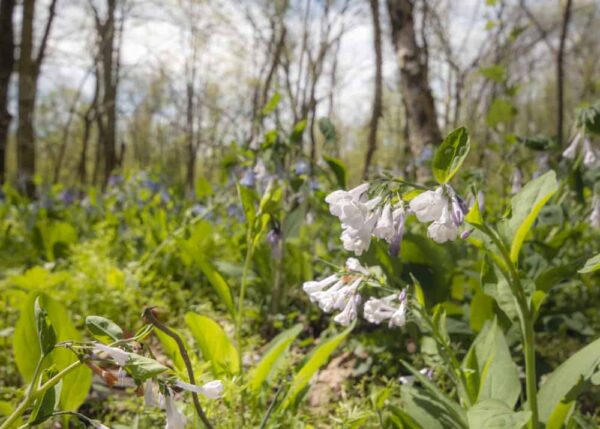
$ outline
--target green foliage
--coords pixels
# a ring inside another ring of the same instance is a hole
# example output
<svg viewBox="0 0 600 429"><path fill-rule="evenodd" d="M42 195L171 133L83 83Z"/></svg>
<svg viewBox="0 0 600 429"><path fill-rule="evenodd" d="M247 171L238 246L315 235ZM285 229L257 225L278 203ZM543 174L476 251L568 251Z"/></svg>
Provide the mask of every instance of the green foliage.
<svg viewBox="0 0 600 429"><path fill-rule="evenodd" d="M432 164L433 174L438 183L443 184L448 183L457 172L466 158L470 150L470 138L465 128L461 127L453 131L445 138L440 146L436 149Z"/></svg>
<svg viewBox="0 0 600 429"><path fill-rule="evenodd" d="M510 249L510 257L513 262L517 261L521 248L526 237L533 225L539 213L543 207L558 190L558 185L555 172L551 170L534 180L530 182L516 195L511 199L511 207L510 218L503 221L499 227L501 233L503 237Z"/></svg>
<svg viewBox="0 0 600 429"><path fill-rule="evenodd" d="M37 323L35 313L35 302L39 302L39 307L43 308L46 314L45 318L56 334L56 342L79 340L81 336L70 321L68 313L64 306L43 293L31 292L21 305L19 320L15 328L13 343L13 348L15 360L20 373L27 382L32 381L42 354L38 337ZM63 379L60 398L60 407L65 410L75 410L82 404L86 397L91 384L92 377L89 369L82 366L69 374ZM45 357L41 366L41 370L53 367L57 370L61 370L79 359L73 352L63 347L55 347Z"/></svg>
<svg viewBox="0 0 600 429"><path fill-rule="evenodd" d="M336 349L346 338L354 328L354 323L340 333L327 339L323 339L321 343L307 356L306 361L301 368L292 379L290 387L282 404L282 408L287 408L295 404L298 396L305 388L313 375L324 365Z"/></svg>
<svg viewBox="0 0 600 429"><path fill-rule="evenodd" d="M123 331L119 326L110 320L100 316L88 316L85 321L87 330L100 342L107 344L117 341L123 338Z"/></svg>
<svg viewBox="0 0 600 429"><path fill-rule="evenodd" d="M218 376L224 373L235 374L240 371L238 353L225 332L217 322L205 316L190 312L185 315L185 320L202 354L203 359L211 363L213 373Z"/></svg>
<svg viewBox="0 0 600 429"><path fill-rule="evenodd" d="M295 325L295 326L277 335L269 344L263 356L260 361L253 370L250 383L250 388L256 392L267 382L274 377L286 356L292 343L302 331L302 325Z"/></svg>

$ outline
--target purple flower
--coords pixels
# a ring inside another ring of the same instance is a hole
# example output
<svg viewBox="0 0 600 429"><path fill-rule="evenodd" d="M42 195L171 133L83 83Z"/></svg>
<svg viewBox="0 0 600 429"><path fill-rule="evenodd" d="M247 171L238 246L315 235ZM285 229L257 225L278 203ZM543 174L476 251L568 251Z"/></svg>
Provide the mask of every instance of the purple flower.
<svg viewBox="0 0 600 429"><path fill-rule="evenodd" d="M256 176L253 170L254 169L247 168L249 169L246 169L241 180L240 179L240 184L246 187L254 187L254 186L256 182Z"/></svg>
<svg viewBox="0 0 600 429"><path fill-rule="evenodd" d="M295 165L295 171L296 175L299 175L308 174L310 170L310 166L308 162L305 160L299 160Z"/></svg>

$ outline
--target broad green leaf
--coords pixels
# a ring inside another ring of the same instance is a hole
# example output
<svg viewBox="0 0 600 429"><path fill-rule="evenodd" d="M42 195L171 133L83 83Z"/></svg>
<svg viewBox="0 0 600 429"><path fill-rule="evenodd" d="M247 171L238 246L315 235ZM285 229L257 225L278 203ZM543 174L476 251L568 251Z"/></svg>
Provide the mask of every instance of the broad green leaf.
<svg viewBox="0 0 600 429"><path fill-rule="evenodd" d="M587 260L584 266L578 272L583 274L584 273L589 273L594 272L598 270L600 270L600 254L599 254Z"/></svg>
<svg viewBox="0 0 600 429"><path fill-rule="evenodd" d="M480 209L480 204L478 199L478 195L474 195L474 202L472 206L466 216L465 219L466 222L473 225L478 226L483 224L483 218Z"/></svg>
<svg viewBox="0 0 600 429"><path fill-rule="evenodd" d="M39 297L40 306L44 308L56 334L56 341L60 342L72 340L81 341L81 336L70 321L68 312L63 305L42 293L32 292L25 299L20 309L20 313L13 338L13 350L17 367L25 382L30 382L41 353L37 335L36 321L34 311L35 300ZM91 385L92 377L90 369L83 365L70 373L63 379L60 400L61 410L76 410L84 401ZM43 369L53 366L57 370L61 370L77 360L73 352L61 347L53 350L47 357Z"/></svg>
<svg viewBox="0 0 600 429"><path fill-rule="evenodd" d="M453 400L434 384L429 378L422 374L415 368L403 360L402 363L412 374L427 392L429 397L437 404L437 407L443 409L448 418L448 422L452 422L452 425L443 427L467 427L467 422L465 413L458 403Z"/></svg>
<svg viewBox="0 0 600 429"><path fill-rule="evenodd" d="M457 172L467 156L470 149L470 138L465 128L461 127L453 131L445 138L440 146L436 149L432 164L433 174L438 183L443 184L448 183Z"/></svg>
<svg viewBox="0 0 600 429"><path fill-rule="evenodd" d="M295 402L298 395L307 385L312 377L328 360L331 355L341 343L349 334L353 329L356 323L352 323L349 327L340 333L328 339L322 341L311 353L307 358L306 362L294 377L286 396L282 404L282 408L287 408Z"/></svg>
<svg viewBox="0 0 600 429"><path fill-rule="evenodd" d="M476 332L481 331L486 321L490 320L494 317L493 306L493 302L491 298L480 290L478 290L473 297L471 301L469 314L470 314L469 322L471 329Z"/></svg>
<svg viewBox="0 0 600 429"><path fill-rule="evenodd" d="M501 234L506 243L510 246L510 257L513 262L517 261L521 247L525 239L540 211L549 200L558 190L558 185L555 172L551 170L530 182L516 195L512 198L511 205L511 217L500 222L499 229Z"/></svg>
<svg viewBox="0 0 600 429"><path fill-rule="evenodd" d="M575 401L571 401L566 403L560 402L554 409L552 413L548 419L545 429L562 429L574 410L575 406Z"/></svg>
<svg viewBox="0 0 600 429"><path fill-rule="evenodd" d="M123 338L123 331L117 324L106 318L99 316L88 316L86 319L86 327L97 340L105 344L110 344Z"/></svg>
<svg viewBox="0 0 600 429"><path fill-rule="evenodd" d="M480 382L477 397L478 401L490 399L501 401L510 407L514 406L520 394L521 388L518 371L514 364L506 340L495 319L493 322L486 324L473 343L463 362L464 367L469 367L469 361L477 363L477 368L470 368L478 371Z"/></svg>
<svg viewBox="0 0 600 429"><path fill-rule="evenodd" d="M136 381L144 381L169 370L170 369L150 358L133 353L131 353L127 362L125 368Z"/></svg>
<svg viewBox="0 0 600 429"><path fill-rule="evenodd" d="M448 410L444 403L440 402L437 398L427 391L406 385L401 387L401 397L400 404L401 406L392 411L401 418L403 425L408 428L423 429L460 429L467 428L466 417L464 421L458 421Z"/></svg>
<svg viewBox="0 0 600 429"><path fill-rule="evenodd" d="M250 386L253 391L258 391L263 384L277 371L291 344L295 340L302 330L302 325L298 324L293 327L277 335L270 343L264 355L253 371L251 377Z"/></svg>
<svg viewBox="0 0 600 429"><path fill-rule="evenodd" d="M200 268L217 294L232 316L233 318L235 315L235 309L230 289L228 284L221 275L206 259L199 255L196 260Z"/></svg>
<svg viewBox="0 0 600 429"><path fill-rule="evenodd" d="M520 429L529 422L531 415L530 411L525 411L515 412L502 401L491 399L486 399L476 404L467 411L468 420L470 429Z"/></svg>
<svg viewBox="0 0 600 429"><path fill-rule="evenodd" d="M329 156L323 155L323 159L327 164L334 174L336 178L338 187L341 189L346 189L347 179L347 169L344 163L340 160Z"/></svg>
<svg viewBox="0 0 600 429"><path fill-rule="evenodd" d="M594 373L597 371L600 364L600 339L598 339L577 352L557 368L557 369L547 376L546 380L540 387L538 394L539 413L541 422L546 423L556 408L562 402L570 402L575 399L581 388L585 387Z"/></svg>
<svg viewBox="0 0 600 429"><path fill-rule="evenodd" d="M185 316L185 320L191 331L202 353L203 358L207 361L211 363L214 374L219 375L223 373L237 374L240 371L238 353L223 329L219 325L218 323L207 317L189 311Z"/></svg>
<svg viewBox="0 0 600 429"><path fill-rule="evenodd" d="M185 364L182 357L177 344L175 340L167 335L163 332L155 328L154 332L158 338L162 346L164 352L171 360L175 368L180 374L184 374L187 382L187 374ZM173 331L181 338L185 346L185 342L181 334L177 330L170 328ZM194 365L196 358L195 354L188 353L191 360ZM187 346L186 348L188 351L189 349Z"/></svg>

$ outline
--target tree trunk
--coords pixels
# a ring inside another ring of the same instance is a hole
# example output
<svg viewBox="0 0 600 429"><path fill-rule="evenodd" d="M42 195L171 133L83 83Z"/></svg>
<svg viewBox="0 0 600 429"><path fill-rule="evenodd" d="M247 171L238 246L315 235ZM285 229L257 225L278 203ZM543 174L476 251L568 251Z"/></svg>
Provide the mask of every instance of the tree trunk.
<svg viewBox="0 0 600 429"><path fill-rule="evenodd" d="M19 76L18 87L18 105L19 111L17 133L17 164L19 184L23 187L27 195L32 198L35 194L34 178L36 161L35 142L34 117L37 81L45 54L48 39L55 14L56 0L51 0L48 10L48 16L38 51L35 57L33 51L33 32L35 5L35 0L24 0L22 10L21 33L20 49L18 67Z"/></svg>
<svg viewBox="0 0 600 429"><path fill-rule="evenodd" d="M379 13L379 0L370 0L370 6L372 15L374 36L375 68L375 84L373 105L367 144L367 149L363 173L363 178L367 180L370 165L377 146L377 135L379 120L382 114L382 56L381 31Z"/></svg>
<svg viewBox="0 0 600 429"><path fill-rule="evenodd" d="M428 80L428 71L423 59L423 52L421 47L417 44L415 32L413 12L414 6L413 2L409 0L387 0L387 5L391 21L392 42L397 55L400 72L400 90L405 103L411 150L413 157L418 157L426 145L438 145L442 140L437 118L434 101Z"/></svg>
<svg viewBox="0 0 600 429"><path fill-rule="evenodd" d="M33 52L33 29L35 0L24 0L23 5L22 16L20 50L18 66L19 77L18 84L18 110L19 108L17 135L17 164L19 185L24 187L25 193L32 198L35 194L35 186L33 180L35 172L35 140L33 124L36 93L36 86L35 65L32 58Z"/></svg>
<svg viewBox="0 0 600 429"><path fill-rule="evenodd" d="M571 14L572 0L567 0L564 10L561 28L559 48L557 54L557 139L558 147L561 147L563 143L564 131L564 51L570 17Z"/></svg>
<svg viewBox="0 0 600 429"><path fill-rule="evenodd" d="M117 158L116 141L116 95L117 91L114 67L114 62L115 20L116 0L107 0L108 12L106 21L103 26L102 43L101 53L103 69L104 91L103 106L102 110L105 117L104 142L104 185L106 185L111 174L118 164Z"/></svg>
<svg viewBox="0 0 600 429"><path fill-rule="evenodd" d="M8 110L8 94L10 79L14 66L14 40L13 13L15 4L15 0L1 0L0 3L0 34L0 132L0 186L6 181L6 150L8 138L8 133L12 117Z"/></svg>

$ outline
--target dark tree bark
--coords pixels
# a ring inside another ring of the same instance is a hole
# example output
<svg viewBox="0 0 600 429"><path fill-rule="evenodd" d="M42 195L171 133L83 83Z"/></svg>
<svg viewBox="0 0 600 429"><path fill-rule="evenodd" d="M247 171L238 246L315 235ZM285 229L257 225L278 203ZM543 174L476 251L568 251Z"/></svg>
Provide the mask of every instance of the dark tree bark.
<svg viewBox="0 0 600 429"><path fill-rule="evenodd" d="M117 132L116 105L119 77L120 49L116 46L117 34L116 16L117 0L107 0L107 10L105 18L101 18L96 8L92 5L98 36L101 71L102 97L101 107L97 119L99 131L99 141L101 145L104 164L103 187L107 184L109 177L118 166L119 160L117 153ZM93 175L97 177L97 172Z"/></svg>
<svg viewBox="0 0 600 429"><path fill-rule="evenodd" d="M33 180L35 173L36 160L35 143L34 116L37 91L37 82L44 57L48 39L55 14L56 0L51 1L48 12L48 17L37 55L34 57L34 48L33 43L34 31L33 27L35 10L35 0L23 0L20 50L18 66L19 77L18 88L18 106L19 110L17 134L17 166L19 183L23 185L27 195L31 197L35 196L35 186Z"/></svg>
<svg viewBox="0 0 600 429"><path fill-rule="evenodd" d="M564 10L561 28L560 39L557 55L557 142L559 147L561 147L563 143L564 129L564 57L565 45L571 13L572 4L572 0L567 0Z"/></svg>
<svg viewBox="0 0 600 429"><path fill-rule="evenodd" d="M374 36L375 68L375 83L373 105L367 144L367 149L363 173L363 179L367 178L371 162L377 147L377 135L379 120L382 114L382 57L381 30L379 12L379 0L369 0L372 15Z"/></svg>
<svg viewBox="0 0 600 429"><path fill-rule="evenodd" d="M428 80L428 71L425 62L422 48L417 44L415 30L413 13L414 5L411 0L387 0L387 6L391 21L392 42L397 55L400 72L400 90L405 103L411 150L413 156L418 156L426 145L438 145L442 140L437 118L434 101Z"/></svg>
<svg viewBox="0 0 600 429"><path fill-rule="evenodd" d="M6 179L6 150L8 138L8 133L12 117L8 109L8 93L10 80L15 61L14 46L14 35L13 16L15 0L1 0L0 3L0 99L0 185L4 183Z"/></svg>

